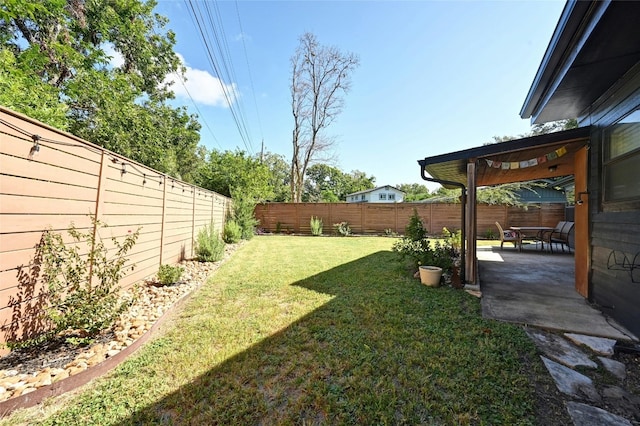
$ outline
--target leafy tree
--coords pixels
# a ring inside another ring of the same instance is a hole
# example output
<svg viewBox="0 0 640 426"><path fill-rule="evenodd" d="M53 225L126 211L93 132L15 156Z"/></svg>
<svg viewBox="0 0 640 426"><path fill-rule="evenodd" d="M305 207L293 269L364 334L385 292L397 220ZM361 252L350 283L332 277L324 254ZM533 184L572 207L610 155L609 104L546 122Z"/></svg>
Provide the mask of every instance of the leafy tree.
<svg viewBox="0 0 640 426"><path fill-rule="evenodd" d="M415 183L410 184L402 184L396 185L397 188L405 192L405 196L404 200L407 202L423 200L429 198L430 192L427 186L421 184Z"/></svg>
<svg viewBox="0 0 640 426"><path fill-rule="evenodd" d="M203 187L227 196L231 197L234 192L255 200L256 202L271 199L273 194L269 181L271 177L271 173L267 165L261 163L259 159L239 150L235 152L229 151L222 152L214 150L209 155L209 161L202 169L200 183Z"/></svg>
<svg viewBox="0 0 640 426"><path fill-rule="evenodd" d="M282 155L268 152L267 152L261 156L261 162L268 167L271 173L269 181L269 184L273 192L273 197L270 201L281 202L286 202L290 201L290 168L288 163Z"/></svg>
<svg viewBox="0 0 640 426"><path fill-rule="evenodd" d="M193 165L198 159L197 151L200 124L182 108L172 108L165 102L173 96L167 81L168 74L183 72L179 58L173 50L175 39L173 32L163 30L168 20L153 12L155 1L126 0L109 2L77 0L5 0L0 7L0 37L2 41L0 81L2 104L58 127L161 171L188 181L194 181ZM122 65L117 66L112 63L108 51L115 51L122 59Z"/></svg>
<svg viewBox="0 0 640 426"><path fill-rule="evenodd" d="M303 194L303 201L312 202L331 202L346 201L346 195L353 192L374 188L375 177L369 177L363 172L356 170L348 174L343 172L339 169L325 164L314 164L307 169L307 178L305 184L305 190Z"/></svg>
<svg viewBox="0 0 640 426"><path fill-rule="evenodd" d="M293 202L301 202L307 168L332 146L332 140L326 133L326 129L335 120L342 110L344 103L342 95L350 90L350 74L359 64L359 59L352 53L344 54L335 47L320 46L314 34L306 33L300 37L300 43L292 59L291 103L294 122L292 138L293 150L291 164L291 198Z"/></svg>

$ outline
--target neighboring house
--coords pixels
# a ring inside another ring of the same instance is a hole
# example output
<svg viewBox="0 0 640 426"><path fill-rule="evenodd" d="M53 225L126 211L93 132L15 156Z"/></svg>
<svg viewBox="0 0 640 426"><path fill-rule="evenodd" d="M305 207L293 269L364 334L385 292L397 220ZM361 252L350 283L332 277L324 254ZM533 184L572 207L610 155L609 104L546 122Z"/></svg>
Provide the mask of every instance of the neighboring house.
<svg viewBox="0 0 640 426"><path fill-rule="evenodd" d="M405 194L406 193L392 186L387 185L379 187L373 189L365 190L349 194L348 193L345 200L349 203L398 203L403 201Z"/></svg>
<svg viewBox="0 0 640 426"><path fill-rule="evenodd" d="M445 187L466 189L468 193L466 242L468 248L465 261L467 282L475 282L475 191L478 186L573 175L575 179L575 290L636 335L640 336L640 29L640 2L612 1L571 1L566 4L520 113L522 118L530 118L533 124L577 117L579 128L475 148L418 160L423 178L443 183Z"/></svg>

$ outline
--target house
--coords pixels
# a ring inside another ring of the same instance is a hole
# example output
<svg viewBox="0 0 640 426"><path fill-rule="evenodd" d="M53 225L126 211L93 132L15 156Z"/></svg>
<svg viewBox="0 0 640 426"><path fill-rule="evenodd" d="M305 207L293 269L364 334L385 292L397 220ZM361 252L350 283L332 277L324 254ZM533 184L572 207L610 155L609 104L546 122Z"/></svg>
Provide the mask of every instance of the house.
<svg viewBox="0 0 640 426"><path fill-rule="evenodd" d="M347 194L346 199L347 203L398 203L403 201L405 194L406 193L392 186L386 185L388 186L382 186L372 189L365 190Z"/></svg>
<svg viewBox="0 0 640 426"><path fill-rule="evenodd" d="M441 183L448 188L460 188L467 197L464 201L466 250L465 261L465 282L474 283L476 278L475 239L475 195L478 186L573 175L575 188L575 285L576 291L630 331L640 337L640 30L640 2L611 2L570 0L566 4L520 112L522 118L530 119L533 124L577 117L579 128L430 157L418 161L423 179Z"/></svg>

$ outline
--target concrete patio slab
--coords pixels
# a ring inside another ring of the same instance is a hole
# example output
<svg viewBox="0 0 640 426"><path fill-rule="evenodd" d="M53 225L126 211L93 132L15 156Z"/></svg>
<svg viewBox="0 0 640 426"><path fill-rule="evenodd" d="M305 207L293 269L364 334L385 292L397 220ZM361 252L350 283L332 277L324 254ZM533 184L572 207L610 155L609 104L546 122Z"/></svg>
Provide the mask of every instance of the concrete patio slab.
<svg viewBox="0 0 640 426"><path fill-rule="evenodd" d="M482 312L484 317L513 323L526 324L551 330L602 337L618 340L637 340L636 337L592 306L575 290L574 277L574 258L572 254L564 253L550 253L536 249L535 245L529 245L522 252L506 247L502 250L498 247L478 249L480 285L482 293Z"/></svg>

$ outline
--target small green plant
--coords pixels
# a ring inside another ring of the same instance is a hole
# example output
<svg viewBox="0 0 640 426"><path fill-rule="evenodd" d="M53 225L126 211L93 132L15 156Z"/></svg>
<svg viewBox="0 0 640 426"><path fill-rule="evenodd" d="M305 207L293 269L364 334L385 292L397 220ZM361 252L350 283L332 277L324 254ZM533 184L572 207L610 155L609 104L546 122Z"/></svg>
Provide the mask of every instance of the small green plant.
<svg viewBox="0 0 640 426"><path fill-rule="evenodd" d="M450 241L432 240L425 238L421 240L415 241L405 237L393 243L392 251L397 252L402 261L410 260L411 264L414 269L421 265L430 266L437 266L442 268L444 272L449 272L452 268L457 257L457 251L453 246Z"/></svg>
<svg viewBox="0 0 640 426"><path fill-rule="evenodd" d="M159 269L157 275L159 283L164 286L169 285L175 283L179 281L184 271L184 268L179 266L165 265L161 265Z"/></svg>
<svg viewBox="0 0 640 426"><path fill-rule="evenodd" d="M275 232L278 234L280 234L282 231L282 224L279 220L276 224L276 228Z"/></svg>
<svg viewBox="0 0 640 426"><path fill-rule="evenodd" d="M488 228L484 235L485 238L491 240L499 239L497 234L492 228Z"/></svg>
<svg viewBox="0 0 640 426"><path fill-rule="evenodd" d="M196 253L197 259L201 262L215 262L221 260L224 254L225 243L215 231L213 224L210 224L201 229L198 233L196 244Z"/></svg>
<svg viewBox="0 0 640 426"><path fill-rule="evenodd" d="M427 231L423 223L422 218L418 214L417 209L413 208L413 215L409 218L409 222L405 228L405 237L406 237L413 241L419 241L427 237Z"/></svg>
<svg viewBox="0 0 640 426"><path fill-rule="evenodd" d="M342 222L336 223L333 225L335 233L338 235L343 236L349 236L351 233L351 229L348 223L349 222L344 221Z"/></svg>
<svg viewBox="0 0 640 426"><path fill-rule="evenodd" d="M322 235L323 229L323 224L322 219L312 216L310 220L310 226L312 235L317 236L318 236Z"/></svg>
<svg viewBox="0 0 640 426"><path fill-rule="evenodd" d="M445 240L448 244L458 251L461 249L462 243L462 234L460 229L452 231L451 232L448 228L444 227L442 233Z"/></svg>
<svg viewBox="0 0 640 426"><path fill-rule="evenodd" d="M122 242L115 237L111 238L114 249L108 251L100 235L100 229L108 226L91 216L93 226L84 233L71 224L67 232L72 237L73 243L65 243L61 235L50 230L44 233L42 243L43 261L42 266L43 276L47 284L50 305L46 310L46 316L54 326L53 333L66 335L71 343L82 343L86 337L93 336L110 327L121 313L129 306L130 302L121 300L118 296L120 279L125 275L124 266L128 260L125 256L134 245L139 235L140 228L134 232L129 232ZM80 246L84 242L88 249L86 255L80 255ZM135 264L129 268L133 270Z"/></svg>
<svg viewBox="0 0 640 426"><path fill-rule="evenodd" d="M224 242L231 244L236 243L241 240L242 236L242 230L236 221L232 219L228 219L225 223L223 231L223 238Z"/></svg>

